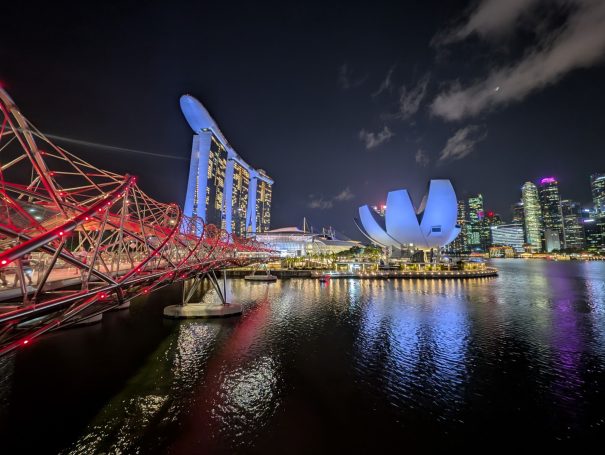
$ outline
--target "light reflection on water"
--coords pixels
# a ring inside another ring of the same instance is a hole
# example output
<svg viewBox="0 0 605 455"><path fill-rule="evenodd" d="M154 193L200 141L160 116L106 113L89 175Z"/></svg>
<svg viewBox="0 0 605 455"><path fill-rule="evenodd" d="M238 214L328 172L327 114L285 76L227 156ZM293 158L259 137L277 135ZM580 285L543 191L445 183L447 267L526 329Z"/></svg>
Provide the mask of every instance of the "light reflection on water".
<svg viewBox="0 0 605 455"><path fill-rule="evenodd" d="M605 263L557 263L507 260L496 262L502 273L495 279L449 280L333 280L327 284L305 279L281 280L273 284L230 281L229 296L245 306L244 316L225 320L164 321L166 329L155 349L114 397L103 404L75 442L63 441L64 453L107 453L273 452L286 451L298 453L348 449L361 450L404 444L409 448L444 447L470 439L534 438L545 443L562 440L587 441L598 438L605 414L601 392L605 387ZM82 334L74 330L45 341L47 348ZM0 389L0 399L11 401L11 381L5 378ZM127 344L115 356L129 358ZM11 378L13 363L5 361L4 369ZM102 364L94 368L112 369L112 365ZM136 337L142 326L128 336Z"/></svg>

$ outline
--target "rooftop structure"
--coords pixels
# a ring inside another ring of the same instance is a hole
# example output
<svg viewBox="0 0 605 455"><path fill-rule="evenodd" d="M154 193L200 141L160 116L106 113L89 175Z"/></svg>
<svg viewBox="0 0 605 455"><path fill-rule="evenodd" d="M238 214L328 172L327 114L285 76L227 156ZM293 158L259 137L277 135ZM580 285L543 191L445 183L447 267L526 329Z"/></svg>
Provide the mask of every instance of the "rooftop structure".
<svg viewBox="0 0 605 455"><path fill-rule="evenodd" d="M255 237L257 241L261 242L271 249L279 252L281 257L299 257L317 254L321 254L336 253L347 250L355 246L360 246L360 242L347 239L338 239L334 231L315 233L303 230L297 227L284 227L256 234Z"/></svg>

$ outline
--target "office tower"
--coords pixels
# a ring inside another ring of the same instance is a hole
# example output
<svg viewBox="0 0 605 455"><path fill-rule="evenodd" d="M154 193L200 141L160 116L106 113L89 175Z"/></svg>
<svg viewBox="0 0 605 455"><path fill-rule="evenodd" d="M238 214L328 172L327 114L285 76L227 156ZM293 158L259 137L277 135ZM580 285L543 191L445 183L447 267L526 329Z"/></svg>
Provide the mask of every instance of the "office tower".
<svg viewBox="0 0 605 455"><path fill-rule="evenodd" d="M524 223L524 210L523 203L521 201L514 203L511 208L512 214L512 222L516 224L520 224L523 225Z"/></svg>
<svg viewBox="0 0 605 455"><path fill-rule="evenodd" d="M594 206L595 209L598 214L605 214L605 173L595 173L590 176L591 189Z"/></svg>
<svg viewBox="0 0 605 455"><path fill-rule="evenodd" d="M451 253L461 253L467 251L467 243L466 239L467 235L467 222L466 218L467 214L466 203L464 199L457 200L457 223L460 227L460 233L453 242L446 246L446 250Z"/></svg>
<svg viewBox="0 0 605 455"><path fill-rule="evenodd" d="M532 182L526 182L522 188L522 200L524 211L525 241L529 248L533 252L542 252L542 233L541 210L537 188Z"/></svg>
<svg viewBox="0 0 605 455"><path fill-rule="evenodd" d="M523 225L519 223L514 223L510 224L504 224L496 225L491 227L492 237L492 246L509 246L513 248L516 253L522 253L524 249L525 238Z"/></svg>
<svg viewBox="0 0 605 455"><path fill-rule="evenodd" d="M605 217L599 217L597 218L587 218L582 220L584 229L586 250L592 253L598 253L605 254Z"/></svg>
<svg viewBox="0 0 605 455"><path fill-rule="evenodd" d="M552 177L547 177L540 180L539 189L539 197L542 215L542 224L544 231L545 248L547 252L555 250L559 250L564 247L565 243L564 237L563 222L561 210L561 204L558 183L556 179Z"/></svg>
<svg viewBox="0 0 605 455"><path fill-rule="evenodd" d="M584 249L585 245L584 228L583 228L581 207L579 203L569 200L562 200L561 204L563 220L566 245L566 249L578 251Z"/></svg>
<svg viewBox="0 0 605 455"><path fill-rule="evenodd" d="M483 198L481 194L479 194L475 197L468 198L468 209L467 238L467 245L469 250L478 250L482 249L481 236L482 223L484 216Z"/></svg>
<svg viewBox="0 0 605 455"><path fill-rule="evenodd" d="M487 251L493 243L492 238L492 227L502 224L500 216L492 211L486 211L483 219L481 223L480 236L481 242L481 246L483 251Z"/></svg>

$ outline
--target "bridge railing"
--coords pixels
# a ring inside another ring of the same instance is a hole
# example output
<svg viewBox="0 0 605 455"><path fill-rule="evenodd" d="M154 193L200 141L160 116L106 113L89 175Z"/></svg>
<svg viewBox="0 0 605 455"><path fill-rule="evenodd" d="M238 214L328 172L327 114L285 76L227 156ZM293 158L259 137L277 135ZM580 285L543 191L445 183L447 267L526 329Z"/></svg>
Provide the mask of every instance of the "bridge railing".
<svg viewBox="0 0 605 455"><path fill-rule="evenodd" d="M245 252L270 252L256 242L231 235L213 225L205 225L201 219L185 217L178 205L159 202L147 195L138 185L136 177L107 171L85 161L52 142L26 119L6 92L0 88L0 355L28 342L44 333L124 304L139 295L148 293L163 286L210 271L260 261Z"/></svg>

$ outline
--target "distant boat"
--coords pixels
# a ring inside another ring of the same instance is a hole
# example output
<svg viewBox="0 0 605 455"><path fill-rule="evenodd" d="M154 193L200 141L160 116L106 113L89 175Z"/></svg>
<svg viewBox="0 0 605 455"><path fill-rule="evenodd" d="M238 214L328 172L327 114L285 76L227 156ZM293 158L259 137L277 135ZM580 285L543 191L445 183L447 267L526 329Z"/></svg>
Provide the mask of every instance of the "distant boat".
<svg viewBox="0 0 605 455"><path fill-rule="evenodd" d="M245 280L250 281L272 282L276 281L277 280L277 276L271 275L269 270L267 269L266 268L265 273L256 274L257 271L255 271L251 274L244 277Z"/></svg>

